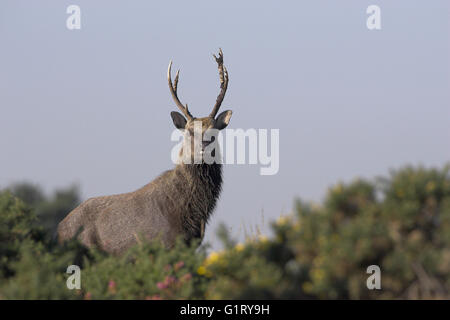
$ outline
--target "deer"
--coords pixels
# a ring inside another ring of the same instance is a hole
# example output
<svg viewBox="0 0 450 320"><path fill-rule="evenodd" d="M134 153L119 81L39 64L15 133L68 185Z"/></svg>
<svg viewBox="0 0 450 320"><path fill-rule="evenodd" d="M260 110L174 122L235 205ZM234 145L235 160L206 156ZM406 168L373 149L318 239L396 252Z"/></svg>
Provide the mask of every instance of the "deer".
<svg viewBox="0 0 450 320"><path fill-rule="evenodd" d="M228 72L223 62L223 53L220 48L218 56L212 54L218 66L220 82L220 92L210 114L206 117L195 118L189 110L187 103L183 105L179 100L177 90L180 69L172 82L171 74L172 60L169 64L167 74L169 89L174 102L181 112L171 111L171 116L174 126L182 132L183 138L178 160L173 169L166 171L149 183L134 192L90 198L71 211L59 224L57 230L57 241L61 244L75 237L83 245L89 248L96 247L108 253L120 255L136 244L141 243L142 237L149 241L159 240L166 248L172 248L180 237L187 243L202 242L205 232L205 227L215 208L222 189L222 164L219 160L212 163L204 161L204 152L214 139L205 139L206 132L211 129L221 130L227 127L232 114L232 110L226 110L217 115L225 96L228 87L229 77ZM201 146L193 148L194 134L201 134ZM184 161L188 158L192 161Z"/></svg>

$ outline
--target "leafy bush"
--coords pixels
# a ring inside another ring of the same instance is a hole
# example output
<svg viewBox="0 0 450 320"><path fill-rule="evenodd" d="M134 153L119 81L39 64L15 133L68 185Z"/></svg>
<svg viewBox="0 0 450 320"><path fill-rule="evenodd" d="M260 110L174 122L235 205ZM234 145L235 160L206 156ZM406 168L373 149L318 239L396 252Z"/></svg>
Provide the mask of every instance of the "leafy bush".
<svg viewBox="0 0 450 320"><path fill-rule="evenodd" d="M25 240L20 248L20 259L11 263L11 267L16 275L3 280L0 284L0 298L9 299L64 299L77 298L76 292L67 289L66 284L66 276L65 272L68 266L73 264L76 259L77 250L67 250L63 252L59 250L55 251L50 251L40 242L34 242L29 240Z"/></svg>
<svg viewBox="0 0 450 320"><path fill-rule="evenodd" d="M293 215L280 217L272 226L273 237L257 236L239 244L229 237L224 226L219 232L224 244L224 250L206 255L206 247L186 246L182 241L169 251L157 243L139 244L120 257L84 249L74 242L59 248L32 227L32 211L9 193L0 194L0 249L1 255L0 298L73 299L319 299L335 299L450 298L450 166L439 170L408 167L391 173L390 177L373 181L357 180L347 184L338 184L329 189L322 205L297 200ZM65 272L69 264L78 264L82 269L80 290L67 290L65 282L68 276ZM369 290L366 285L369 265L378 265L381 270L381 290Z"/></svg>
<svg viewBox="0 0 450 320"><path fill-rule="evenodd" d="M195 246L188 247L180 240L176 247L169 251L157 243L147 244L142 244L130 249L123 257L106 256L98 253L93 261L88 262L83 272L85 291L85 298L116 299L189 299L202 298L206 283L205 279L194 272L201 264L205 256L203 252L196 250Z"/></svg>
<svg viewBox="0 0 450 320"><path fill-rule="evenodd" d="M18 183L9 187L11 193L22 200L27 205L33 208L36 218L36 224L42 227L51 235L55 234L58 223L72 210L80 203L80 192L77 186L72 186L62 189L58 189L50 196L45 195L41 188L39 186L28 183Z"/></svg>
<svg viewBox="0 0 450 320"><path fill-rule="evenodd" d="M39 228L32 227L35 221L35 218L30 209L21 201L17 198L14 198L8 191L0 193L0 279L14 275L14 271L11 267L11 263L18 259L20 247L25 240L30 239L37 240L44 235Z"/></svg>

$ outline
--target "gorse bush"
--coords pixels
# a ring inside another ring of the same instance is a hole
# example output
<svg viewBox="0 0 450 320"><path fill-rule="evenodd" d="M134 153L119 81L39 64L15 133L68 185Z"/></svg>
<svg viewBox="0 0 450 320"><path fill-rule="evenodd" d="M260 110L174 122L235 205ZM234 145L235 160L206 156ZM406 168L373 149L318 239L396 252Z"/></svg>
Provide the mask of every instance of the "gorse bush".
<svg viewBox="0 0 450 320"><path fill-rule="evenodd" d="M74 186L56 190L52 195L48 196L45 194L39 186L28 183L18 183L13 185L9 188L11 193L22 200L27 205L33 208L35 215L35 223L44 229L47 233L51 235L55 234L58 223L72 210L77 206L80 201L80 193L78 187Z"/></svg>
<svg viewBox="0 0 450 320"><path fill-rule="evenodd" d="M218 231L225 247L222 251L206 254L206 247L188 246L181 242L169 250L156 243L141 243L119 257L84 248L75 242L58 247L34 223L33 210L7 192L0 193L0 298L41 299L385 299L450 298L450 166L441 169L407 168L392 172L389 177L373 181L357 180L347 184L337 184L329 189L322 204L316 204L297 200L293 215L281 217L272 224L272 237L258 236L239 244L228 236L225 226ZM66 287L67 267L73 264L81 266L81 290L70 290ZM381 274L381 290L369 290L366 284L368 277L367 268L372 265L380 266Z"/></svg>
<svg viewBox="0 0 450 320"><path fill-rule="evenodd" d="M22 201L14 197L7 191L0 193L0 279L14 275L14 271L11 267L12 263L17 260L20 256L19 252L24 241L29 240L40 240L44 235L42 230L33 226L36 220L31 211Z"/></svg>
<svg viewBox="0 0 450 320"><path fill-rule="evenodd" d="M84 298L117 299L195 299L202 298L205 290L206 280L195 272L205 258L204 253L196 251L195 246L187 247L180 241L173 250L168 250L157 244L143 244L129 250L123 257L119 258L112 256L107 257L99 254L96 259L87 263L84 272Z"/></svg>

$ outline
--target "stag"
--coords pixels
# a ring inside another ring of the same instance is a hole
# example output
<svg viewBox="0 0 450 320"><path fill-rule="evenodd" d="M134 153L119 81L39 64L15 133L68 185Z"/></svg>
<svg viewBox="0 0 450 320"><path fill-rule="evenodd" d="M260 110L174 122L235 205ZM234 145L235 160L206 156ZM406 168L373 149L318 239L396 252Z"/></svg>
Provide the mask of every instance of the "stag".
<svg viewBox="0 0 450 320"><path fill-rule="evenodd" d="M173 82L171 78L172 61L170 61L167 74L170 93L175 103L181 112L171 112L171 117L176 128L183 132L183 142L179 157L185 159L188 154L192 161L178 161L174 169L166 171L151 182L134 192L91 198L84 202L67 215L59 224L57 232L59 243L77 237L81 243L88 247L97 247L109 253L120 254L142 240L141 236L148 240L160 240L168 249L174 245L178 237L182 237L186 242L196 239L203 240L205 226L215 207L221 191L222 179L222 166L220 162L209 163L203 162L204 150L214 139L202 139L209 129L221 130L228 126L232 113L229 109L216 116L226 93L229 79L227 70L223 63L223 54L221 49L218 56L213 55L217 63L220 77L220 92L211 113L207 117L197 118L190 113L187 104L183 105L178 98L177 89L179 77L179 69ZM194 137L194 129L199 133L197 128L201 128L202 142L200 148L193 147ZM193 159L201 159L200 163Z"/></svg>

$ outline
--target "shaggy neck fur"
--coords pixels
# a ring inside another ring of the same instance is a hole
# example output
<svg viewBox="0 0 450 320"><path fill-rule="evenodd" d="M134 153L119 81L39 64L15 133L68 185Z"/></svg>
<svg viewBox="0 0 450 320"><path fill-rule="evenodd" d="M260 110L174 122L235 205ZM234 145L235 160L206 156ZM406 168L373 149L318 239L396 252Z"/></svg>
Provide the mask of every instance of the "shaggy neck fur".
<svg viewBox="0 0 450 320"><path fill-rule="evenodd" d="M222 164L206 164L178 164L174 170L175 175L180 182L179 187L183 189L183 196L177 201L180 201L179 205L182 211L181 221L185 234L185 239L188 241L193 238L202 238L205 226L210 216L216 205L221 190L222 180Z"/></svg>

